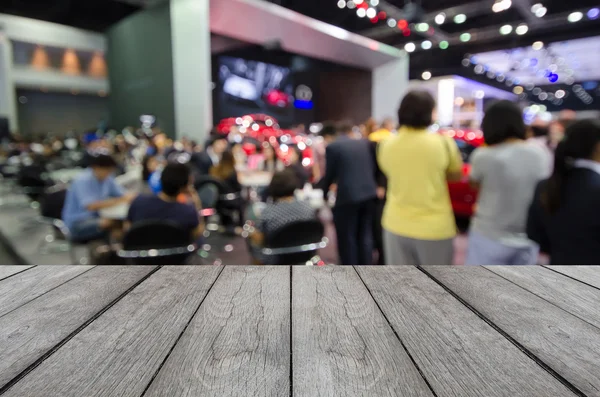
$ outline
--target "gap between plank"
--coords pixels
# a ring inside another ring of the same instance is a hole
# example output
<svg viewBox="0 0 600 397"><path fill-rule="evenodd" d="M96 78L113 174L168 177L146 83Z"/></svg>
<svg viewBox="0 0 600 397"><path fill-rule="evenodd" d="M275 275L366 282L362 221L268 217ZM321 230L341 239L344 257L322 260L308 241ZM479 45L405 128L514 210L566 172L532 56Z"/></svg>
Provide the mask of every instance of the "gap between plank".
<svg viewBox="0 0 600 397"><path fill-rule="evenodd" d="M289 393L290 397L293 397L293 349L293 290L293 279L292 281L293 273L293 266L289 266L290 270L290 286L289 290L290 298L290 337L289 341L290 351L290 388Z"/></svg>
<svg viewBox="0 0 600 397"><path fill-rule="evenodd" d="M575 314L570 312L554 303L549 301L543 297L511 280L506 278L500 274L496 273L492 270L484 266L483 268L487 270L496 276L497 276L514 285L535 296L549 304L564 312L577 318L583 322L595 328L600 330L600 328L596 325L591 323Z"/></svg>
<svg viewBox="0 0 600 397"><path fill-rule="evenodd" d="M73 277L50 289L36 297L28 301L23 303L19 306L1 315L0 314L0 318L7 315L12 312L24 306L25 305L30 303L56 289L75 279L88 272L95 268L95 266L94 266L89 269L81 273L76 275ZM18 274L25 272L24 271L21 272L16 274Z"/></svg>
<svg viewBox="0 0 600 397"><path fill-rule="evenodd" d="M23 265L24 269L16 273L11 274L3 278L0 278L0 281L3 281L14 276L22 273L28 270L35 268L36 266L27 265ZM18 266L20 265L16 265L14 266Z"/></svg>
<svg viewBox="0 0 600 397"><path fill-rule="evenodd" d="M159 266L151 271L119 296L85 322L75 330L39 358L32 364L16 376L4 386L0 390L0 395L4 394L8 390L32 371L40 365L60 348L68 342L80 332L117 303L138 286L159 270L163 266Z"/></svg>
<svg viewBox="0 0 600 397"><path fill-rule="evenodd" d="M207 290L204 296L179 335L174 343L157 369L150 380L148 384L145 388L140 396L141 397L145 396L145 395L160 372L173 351L180 340L189 326L202 305L214 286L217 281L220 277L226 266L222 266L221 269L210 286Z"/></svg>
<svg viewBox="0 0 600 397"><path fill-rule="evenodd" d="M588 397L587 395L549 366L524 346L506 332L471 305L465 300L420 266L416 267L433 281L440 286L447 292L481 319L489 325L520 350L542 368L573 392L580 397Z"/></svg>
<svg viewBox="0 0 600 397"><path fill-rule="evenodd" d="M546 266L541 266L544 268L556 273L560 275L571 279L581 283L592 288L600 290L600 287L598 287L594 285L592 285L582 280L576 278L564 273L558 271L553 269L553 268ZM598 266L598 269L600 269L600 266Z"/></svg>
<svg viewBox="0 0 600 397"><path fill-rule="evenodd" d="M434 397L439 397L435 391L409 351L396 331L396 330L389 320L387 316L380 306L378 302L373 295L358 271L354 265L353 268L359 279L371 297L390 328L399 341L402 347L410 359L412 363L428 387Z"/></svg>

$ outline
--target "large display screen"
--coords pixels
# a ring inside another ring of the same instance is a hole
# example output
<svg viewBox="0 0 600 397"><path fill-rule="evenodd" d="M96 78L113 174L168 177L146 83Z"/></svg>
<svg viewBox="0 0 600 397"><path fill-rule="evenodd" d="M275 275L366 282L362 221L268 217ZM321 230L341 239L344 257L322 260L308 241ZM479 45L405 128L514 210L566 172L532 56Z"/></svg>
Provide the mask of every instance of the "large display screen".
<svg viewBox="0 0 600 397"><path fill-rule="evenodd" d="M221 56L219 60L217 96L218 113L221 118L236 117L247 114L262 113L270 115L278 119L280 123L291 124L295 122L294 85L291 68L250 60L225 56Z"/></svg>

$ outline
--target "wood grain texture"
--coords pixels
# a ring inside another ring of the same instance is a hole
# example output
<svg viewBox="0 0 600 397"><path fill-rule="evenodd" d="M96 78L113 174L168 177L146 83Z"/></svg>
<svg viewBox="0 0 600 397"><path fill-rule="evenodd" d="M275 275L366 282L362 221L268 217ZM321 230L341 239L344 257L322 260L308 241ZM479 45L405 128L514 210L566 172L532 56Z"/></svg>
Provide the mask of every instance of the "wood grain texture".
<svg viewBox="0 0 600 397"><path fill-rule="evenodd" d="M39 266L27 271L16 274L9 278L0 282L0 317L30 301L91 269L93 266Z"/></svg>
<svg viewBox="0 0 600 397"><path fill-rule="evenodd" d="M298 397L337 396L434 396L430 390L367 290L352 267L295 267L293 271L292 281L293 301L293 395Z"/></svg>
<svg viewBox="0 0 600 397"><path fill-rule="evenodd" d="M418 269L414 267L357 267L357 270L397 333L438 396L469 397L568 397L574 394L510 342ZM453 271L454 267L440 266Z"/></svg>
<svg viewBox="0 0 600 397"><path fill-rule="evenodd" d="M438 267L428 267L426 270L445 285L555 371L590 397L600 397L600 330L550 303L483 268L475 267L465 267L444 270Z"/></svg>
<svg viewBox="0 0 600 397"><path fill-rule="evenodd" d="M178 344L145 395L145 397L170 396L255 396L259 397L274 396L289 396L290 388L290 271L289 267L240 267L232 266L225 268Z"/></svg>
<svg viewBox="0 0 600 397"><path fill-rule="evenodd" d="M221 269L217 267L165 267L156 272L64 345L59 350L6 392L5 396L46 397L50 396L71 397L114 396L125 397L139 397L142 393L196 310Z"/></svg>
<svg viewBox="0 0 600 397"><path fill-rule="evenodd" d="M573 278L581 281L588 284L600 289L600 266L547 266L547 268L566 275Z"/></svg>
<svg viewBox="0 0 600 397"><path fill-rule="evenodd" d="M584 320L600 329L600 290L581 283L563 275L538 266L491 266L486 268L492 272L507 279L525 289L564 310Z"/></svg>
<svg viewBox="0 0 600 397"><path fill-rule="evenodd" d="M2 358L0 362L0 388L32 364L82 325L150 272L152 267L111 267L97 267L45 294L43 298L34 300L0 318L0 350Z"/></svg>
<svg viewBox="0 0 600 397"><path fill-rule="evenodd" d="M0 280L3 280L15 274L20 273L28 269L30 269L34 267L33 265L13 265L9 266L0 266Z"/></svg>

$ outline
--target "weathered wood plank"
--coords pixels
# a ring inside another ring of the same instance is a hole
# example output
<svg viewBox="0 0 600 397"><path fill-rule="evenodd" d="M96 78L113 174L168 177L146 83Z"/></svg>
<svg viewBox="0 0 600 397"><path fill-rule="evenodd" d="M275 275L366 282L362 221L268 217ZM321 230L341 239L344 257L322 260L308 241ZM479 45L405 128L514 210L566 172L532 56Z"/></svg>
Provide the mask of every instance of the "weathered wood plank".
<svg viewBox="0 0 600 397"><path fill-rule="evenodd" d="M486 268L492 272L509 280L536 295L572 314L594 325L600 329L600 290L581 283L563 275L538 266L491 266Z"/></svg>
<svg viewBox="0 0 600 397"><path fill-rule="evenodd" d="M232 267L226 267L144 397L169 396L289 396L290 388L290 267Z"/></svg>
<svg viewBox="0 0 600 397"><path fill-rule="evenodd" d="M292 284L293 298L292 302L293 314L293 395L310 397L325 396L434 396L430 390L367 290L352 267L298 267L293 269Z"/></svg>
<svg viewBox="0 0 600 397"><path fill-rule="evenodd" d="M40 299L36 299L7 314L0 318L0 350L2 358L0 362L0 389L16 376L33 364L51 349L72 333L153 270L153 267L97 267L49 292Z"/></svg>
<svg viewBox="0 0 600 397"><path fill-rule="evenodd" d="M444 270L438 267L429 267L425 269L484 316L489 319L500 328L551 368L588 396L600 397L600 330L552 304L483 268L473 267L464 267Z"/></svg>
<svg viewBox="0 0 600 397"><path fill-rule="evenodd" d="M573 278L593 286L600 289L600 266L547 266L547 268L566 275Z"/></svg>
<svg viewBox="0 0 600 397"><path fill-rule="evenodd" d="M0 282L0 317L30 301L91 269L93 266L39 266L30 270L16 274L10 278Z"/></svg>
<svg viewBox="0 0 600 397"><path fill-rule="evenodd" d="M504 337L415 267L376 267L356 268L390 322L437 395L441 397L530 397L534 396L555 397L574 396L572 392Z"/></svg>
<svg viewBox="0 0 600 397"><path fill-rule="evenodd" d="M216 267L165 267L152 275L65 344L51 356L6 392L5 396L34 397L59 396L63 397L140 396L175 343L204 297L221 269Z"/></svg>
<svg viewBox="0 0 600 397"><path fill-rule="evenodd" d="M3 280L18 273L24 272L25 270L30 269L34 267L33 265L13 265L9 266L0 266L0 280Z"/></svg>

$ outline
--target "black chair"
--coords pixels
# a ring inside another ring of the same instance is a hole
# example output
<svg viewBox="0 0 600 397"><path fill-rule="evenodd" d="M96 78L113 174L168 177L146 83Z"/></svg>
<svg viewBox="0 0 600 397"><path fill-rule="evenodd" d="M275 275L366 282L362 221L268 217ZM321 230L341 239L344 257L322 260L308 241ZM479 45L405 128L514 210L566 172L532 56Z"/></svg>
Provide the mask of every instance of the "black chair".
<svg viewBox="0 0 600 397"><path fill-rule="evenodd" d="M232 218L236 212L241 218L243 207L243 199L241 196L241 192L231 193L227 187L222 181L210 176L204 176L195 181L195 187L201 200L203 208L203 213L211 214L204 219L208 222L208 217L217 213L222 216Z"/></svg>
<svg viewBox="0 0 600 397"><path fill-rule="evenodd" d="M261 253L268 257L276 257L278 265L293 265L304 264L320 265L324 264L318 254L318 250L327 247L329 240L324 236L325 232L324 225L318 220L294 222L284 227L276 233L266 237Z"/></svg>
<svg viewBox="0 0 600 397"><path fill-rule="evenodd" d="M184 265L192 253L197 251L198 247L192 240L191 232L170 221L145 221L134 224L131 228L125 235L123 242L122 249L117 251L118 257L131 264L138 265Z"/></svg>
<svg viewBox="0 0 600 397"><path fill-rule="evenodd" d="M46 171L45 166L35 164L20 167L17 178L17 183L23 193L33 202L38 202L41 197L47 188L53 185L52 181L44 178Z"/></svg>

